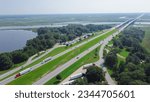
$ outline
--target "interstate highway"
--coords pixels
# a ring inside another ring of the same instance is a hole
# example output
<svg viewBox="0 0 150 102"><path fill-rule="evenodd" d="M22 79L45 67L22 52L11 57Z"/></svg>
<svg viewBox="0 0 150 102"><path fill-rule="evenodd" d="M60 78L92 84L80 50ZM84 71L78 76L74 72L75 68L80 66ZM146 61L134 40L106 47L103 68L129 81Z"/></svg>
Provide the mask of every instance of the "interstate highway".
<svg viewBox="0 0 150 102"><path fill-rule="evenodd" d="M53 57L53 59L55 59L67 53L68 52L73 50L79 47L80 46L81 46L87 43L92 40L93 40L98 37L103 35L107 33L103 33L103 34L97 36L93 38L92 38L89 40L80 44L69 49ZM14 80L14 76L16 75L14 75L6 79L4 79L4 80L0 82L0 84L6 84ZM43 64L40 63L32 67L33 71L34 70L43 65ZM133 20L128 23L128 24L124 26L125 27L121 29L124 29L125 28L133 22L135 22ZM108 31L108 32L116 28L114 26L113 28ZM34 84L38 83L38 81L34 83ZM42 81L41 83L43 84ZM40 80L42 80L41 78ZM95 44L95 46L96 46L96 45ZM92 49L92 48L91 47L91 49ZM82 54L83 54L83 53L82 52ZM81 56L82 56L82 55L81 54ZM72 59L72 61L73 61L73 60ZM64 63L64 65L65 65L65 64ZM66 65L67 65L67 64L66 63ZM63 65L62 64L62 66L63 66ZM49 74L50 74L50 73L49 72ZM45 77L46 77L46 76L45 75ZM44 77L43 76L43 78L44 78Z"/></svg>

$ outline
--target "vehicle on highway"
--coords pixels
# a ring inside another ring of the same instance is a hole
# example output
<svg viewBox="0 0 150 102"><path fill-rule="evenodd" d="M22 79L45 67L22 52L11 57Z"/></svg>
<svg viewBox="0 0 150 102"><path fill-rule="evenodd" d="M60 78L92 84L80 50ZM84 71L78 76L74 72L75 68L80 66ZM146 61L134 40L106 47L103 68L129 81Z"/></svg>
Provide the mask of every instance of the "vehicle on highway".
<svg viewBox="0 0 150 102"><path fill-rule="evenodd" d="M79 57L75 58L78 59L79 59Z"/></svg>
<svg viewBox="0 0 150 102"><path fill-rule="evenodd" d="M83 69L87 69L92 66L96 66L95 65L94 63L90 63L82 66Z"/></svg>
<svg viewBox="0 0 150 102"><path fill-rule="evenodd" d="M31 72L32 68L27 68L29 69L26 69L22 71L15 75L15 78L17 78L29 72Z"/></svg>
<svg viewBox="0 0 150 102"><path fill-rule="evenodd" d="M76 74L70 77L69 81L74 80L83 76L85 74L82 73L78 73L80 74Z"/></svg>
<svg viewBox="0 0 150 102"><path fill-rule="evenodd" d="M43 64L53 59L51 58L53 57L48 57L50 58L47 58L40 63Z"/></svg>

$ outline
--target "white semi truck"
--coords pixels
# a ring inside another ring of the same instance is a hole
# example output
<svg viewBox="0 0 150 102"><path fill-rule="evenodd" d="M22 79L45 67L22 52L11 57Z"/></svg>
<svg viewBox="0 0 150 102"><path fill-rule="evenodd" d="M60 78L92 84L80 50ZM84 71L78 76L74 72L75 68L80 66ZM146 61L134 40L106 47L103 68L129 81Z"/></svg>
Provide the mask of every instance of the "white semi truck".
<svg viewBox="0 0 150 102"><path fill-rule="evenodd" d="M95 65L94 63L90 63L82 66L83 69L87 69L92 66L96 66Z"/></svg>
<svg viewBox="0 0 150 102"><path fill-rule="evenodd" d="M72 81L70 80L74 80L83 76L83 73L78 73L80 74L76 74L72 76L71 76L69 80Z"/></svg>

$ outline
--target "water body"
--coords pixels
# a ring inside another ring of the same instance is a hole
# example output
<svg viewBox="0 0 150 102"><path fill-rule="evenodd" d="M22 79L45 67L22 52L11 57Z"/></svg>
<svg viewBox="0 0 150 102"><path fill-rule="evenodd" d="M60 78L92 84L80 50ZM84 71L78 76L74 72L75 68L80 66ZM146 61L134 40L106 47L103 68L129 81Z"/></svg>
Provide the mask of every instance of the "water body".
<svg viewBox="0 0 150 102"><path fill-rule="evenodd" d="M38 35L37 34L31 31L21 30L0 30L0 53L4 52L8 52L23 48L25 45L27 40L34 38Z"/></svg>
<svg viewBox="0 0 150 102"><path fill-rule="evenodd" d="M61 23L55 23L48 25L41 25L27 26L8 26L0 27L0 30L15 29L23 29L34 28L47 27L58 27L67 26L69 24L80 24L84 25L91 24L99 25L108 24L119 24L123 22L63 22Z"/></svg>
<svg viewBox="0 0 150 102"><path fill-rule="evenodd" d="M16 29L14 30L19 29L24 29L33 28L48 27L58 27L67 26L69 24L80 24L84 25L91 24L99 25L108 24L119 24L123 22L63 22L61 23L55 23L48 25L40 25L26 26L4 26L0 27L0 30L12 30ZM142 24L149 25L150 23L150 22L136 22L134 23L138 25Z"/></svg>

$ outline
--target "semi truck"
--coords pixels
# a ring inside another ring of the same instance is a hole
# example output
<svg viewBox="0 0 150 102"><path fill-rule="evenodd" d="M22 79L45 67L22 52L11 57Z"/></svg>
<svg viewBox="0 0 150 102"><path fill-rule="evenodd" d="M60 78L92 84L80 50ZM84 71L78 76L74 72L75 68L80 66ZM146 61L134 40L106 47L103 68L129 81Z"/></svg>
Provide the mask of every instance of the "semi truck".
<svg viewBox="0 0 150 102"><path fill-rule="evenodd" d="M88 67L95 66L95 64L94 63L90 63L85 65L84 66L83 64L82 69L88 69Z"/></svg>
<svg viewBox="0 0 150 102"><path fill-rule="evenodd" d="M29 72L31 72L32 68L28 68L24 70L15 75L15 78L17 78Z"/></svg>
<svg viewBox="0 0 150 102"><path fill-rule="evenodd" d="M70 77L69 81L74 80L83 76L83 73L78 73L80 74L76 74Z"/></svg>

